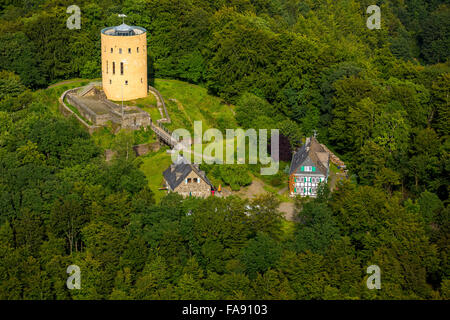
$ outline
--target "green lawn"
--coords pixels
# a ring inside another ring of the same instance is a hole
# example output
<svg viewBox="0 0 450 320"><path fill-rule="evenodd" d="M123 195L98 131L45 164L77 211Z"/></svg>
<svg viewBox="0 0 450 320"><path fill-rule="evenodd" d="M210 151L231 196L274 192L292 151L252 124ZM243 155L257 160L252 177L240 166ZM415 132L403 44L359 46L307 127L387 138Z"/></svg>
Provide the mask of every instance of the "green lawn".
<svg viewBox="0 0 450 320"><path fill-rule="evenodd" d="M144 173L148 180L150 189L154 192L156 201L159 202L168 192L164 190L158 190L163 184L163 177L162 173L169 167L172 162L171 155L166 152L167 148L165 147L160 150L160 151L148 154L142 157L143 162L141 166L140 165L140 170Z"/></svg>
<svg viewBox="0 0 450 320"><path fill-rule="evenodd" d="M127 101L124 102L124 105L131 106L136 106L145 111L149 114L153 122L161 118L160 112L156 106L157 104L156 99L150 92L147 97L139 99ZM112 101L115 103L121 105L122 101Z"/></svg>

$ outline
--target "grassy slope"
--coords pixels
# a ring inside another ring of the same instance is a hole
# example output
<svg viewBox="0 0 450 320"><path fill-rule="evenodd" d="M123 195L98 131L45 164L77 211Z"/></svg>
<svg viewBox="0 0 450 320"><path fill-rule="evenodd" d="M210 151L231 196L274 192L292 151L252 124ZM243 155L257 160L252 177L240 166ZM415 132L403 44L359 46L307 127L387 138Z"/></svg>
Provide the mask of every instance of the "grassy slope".
<svg viewBox="0 0 450 320"><path fill-rule="evenodd" d="M169 167L172 162L171 155L166 152L167 148L166 146L159 151L155 153L150 153L142 157L143 162L139 169L146 175L148 180L150 189L154 192L156 201L159 202L163 196L167 193L165 190L157 190L163 185L163 179L162 172Z"/></svg>
<svg viewBox="0 0 450 320"><path fill-rule="evenodd" d="M172 130L179 128L184 128L192 132L193 121L200 120L203 122L203 130L214 127L219 129L228 128L233 128L238 127L234 118L234 106L223 103L220 98L209 95L206 89L199 86L175 80L171 80L155 79L155 86L161 93L165 100L167 109L172 120L172 123L166 126ZM179 103L169 100L175 98Z"/></svg>

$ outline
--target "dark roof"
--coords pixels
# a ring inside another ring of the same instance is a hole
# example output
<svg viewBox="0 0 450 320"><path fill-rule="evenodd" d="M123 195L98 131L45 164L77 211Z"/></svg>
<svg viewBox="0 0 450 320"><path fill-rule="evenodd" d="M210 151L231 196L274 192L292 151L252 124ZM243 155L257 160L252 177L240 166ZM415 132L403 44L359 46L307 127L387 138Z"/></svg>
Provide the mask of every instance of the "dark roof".
<svg viewBox="0 0 450 320"><path fill-rule="evenodd" d="M204 171L199 170L198 165L181 162L183 163L179 163L173 164L167 169L162 173L165 179L171 188L173 190L184 181L185 178L193 171L208 184L213 188L214 188L212 184L206 176Z"/></svg>
<svg viewBox="0 0 450 320"><path fill-rule="evenodd" d="M320 154L327 153L320 143L319 143L315 137L307 138L306 143L294 154L291 163L290 170L289 174L293 174L303 163L309 159L319 170L322 174L327 175L328 167L325 167L321 160L320 162L319 156ZM329 154L326 158L329 159Z"/></svg>

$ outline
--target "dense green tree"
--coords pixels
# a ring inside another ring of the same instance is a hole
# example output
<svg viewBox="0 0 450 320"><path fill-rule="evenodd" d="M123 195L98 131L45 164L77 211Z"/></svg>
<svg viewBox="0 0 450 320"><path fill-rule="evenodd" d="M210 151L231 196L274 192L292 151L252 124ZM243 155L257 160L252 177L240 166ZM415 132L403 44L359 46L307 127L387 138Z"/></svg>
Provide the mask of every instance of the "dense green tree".
<svg viewBox="0 0 450 320"><path fill-rule="evenodd" d="M339 238L339 231L336 220L332 215L332 212L325 203L318 203L311 201L304 204L301 212L300 213L300 223L297 227L296 236L296 247L299 252L303 252L307 250L316 253L323 253L326 248L330 245L331 241Z"/></svg>
<svg viewBox="0 0 450 320"><path fill-rule="evenodd" d="M269 236L263 233L258 233L257 236L249 241L248 246L243 249L242 254L240 259L245 267L245 270L251 279L254 279L258 273L263 273L270 268L275 266L282 253L281 249L275 240L274 240Z"/></svg>

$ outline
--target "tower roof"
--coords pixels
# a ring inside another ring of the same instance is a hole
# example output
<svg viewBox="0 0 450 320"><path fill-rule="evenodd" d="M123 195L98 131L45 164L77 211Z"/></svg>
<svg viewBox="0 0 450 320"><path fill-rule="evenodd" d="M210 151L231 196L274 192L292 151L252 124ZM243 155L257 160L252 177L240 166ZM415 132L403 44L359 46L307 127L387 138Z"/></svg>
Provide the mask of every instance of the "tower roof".
<svg viewBox="0 0 450 320"><path fill-rule="evenodd" d="M135 26L130 26L124 23L118 26L104 28L101 32L106 35L113 36L131 36L138 35L142 34L146 32L146 29L141 27Z"/></svg>
<svg viewBox="0 0 450 320"><path fill-rule="evenodd" d="M116 32L134 32L132 27L124 23L120 25L115 27L114 28Z"/></svg>

